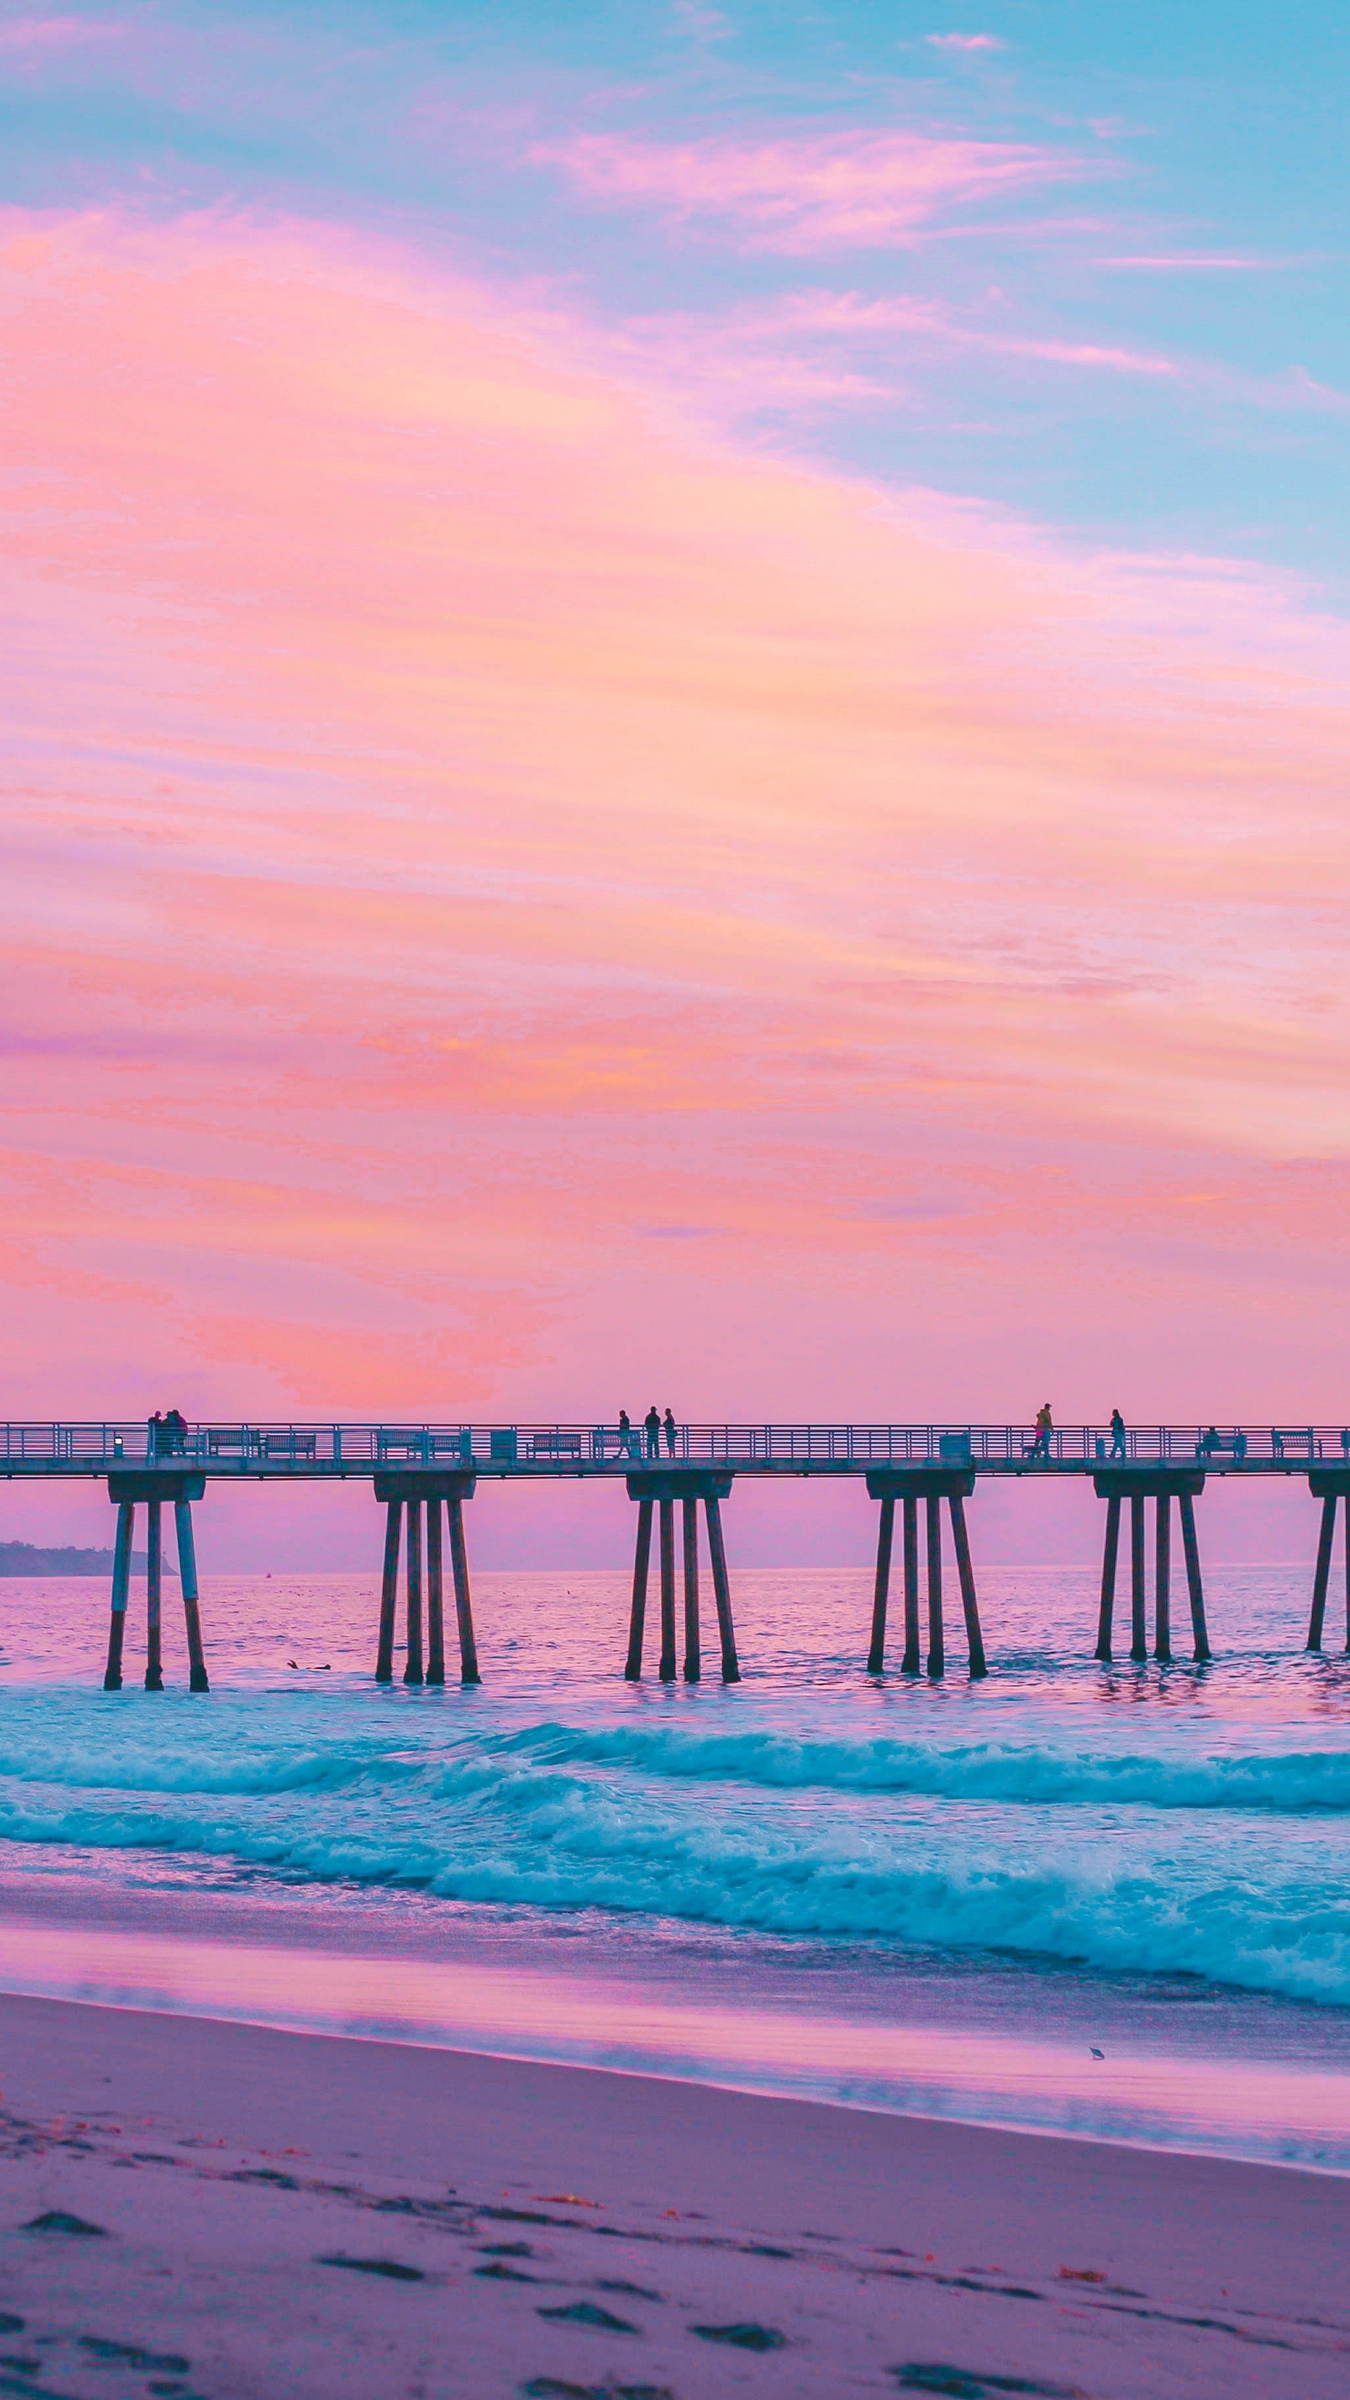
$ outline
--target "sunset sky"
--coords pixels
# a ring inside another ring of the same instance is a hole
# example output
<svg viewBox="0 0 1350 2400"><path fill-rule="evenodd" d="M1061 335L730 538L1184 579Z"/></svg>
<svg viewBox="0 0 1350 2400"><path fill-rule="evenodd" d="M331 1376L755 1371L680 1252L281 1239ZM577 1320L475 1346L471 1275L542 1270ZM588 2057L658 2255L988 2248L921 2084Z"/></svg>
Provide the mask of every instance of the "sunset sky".
<svg viewBox="0 0 1350 2400"><path fill-rule="evenodd" d="M211 4L0 11L0 703L5 941L3 1196L6 1414L593 1416L670 1401L682 1416L1029 1417L1048 1394L1060 1417L1346 1418L1350 826L1344 9L1026 1L723 6Z"/></svg>

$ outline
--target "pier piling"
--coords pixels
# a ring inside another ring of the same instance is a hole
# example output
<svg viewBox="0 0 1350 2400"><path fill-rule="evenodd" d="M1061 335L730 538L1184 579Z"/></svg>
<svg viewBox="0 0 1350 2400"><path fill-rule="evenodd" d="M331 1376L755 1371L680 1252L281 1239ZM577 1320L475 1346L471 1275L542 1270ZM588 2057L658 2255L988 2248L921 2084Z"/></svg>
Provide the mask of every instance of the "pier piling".
<svg viewBox="0 0 1350 2400"><path fill-rule="evenodd" d="M1101 1469L1094 1476L1094 1491L1107 1502L1100 1604L1095 1658L1110 1662L1122 1505L1128 1499L1130 1510L1131 1613L1131 1660L1139 1664L1148 1658L1146 1522L1147 1503L1152 1500L1155 1511L1154 1585L1154 1656L1159 1663L1172 1662L1171 1615L1172 1501L1177 1501L1185 1558L1195 1659L1204 1661L1210 1657L1193 1501L1203 1491L1205 1478L1202 1467L1126 1465Z"/></svg>
<svg viewBox="0 0 1350 2400"><path fill-rule="evenodd" d="M941 1504L939 1496L930 1492L926 1498L926 1552L928 1619L928 1650L927 1673L932 1680L941 1679L945 1672L941 1538Z"/></svg>
<svg viewBox="0 0 1350 2400"><path fill-rule="evenodd" d="M403 1683L410 1686L420 1686L424 1683L422 1613L423 1590L422 1571L422 1504L419 1498L409 1498L407 1505L406 1583L406 1649Z"/></svg>
<svg viewBox="0 0 1350 2400"><path fill-rule="evenodd" d="M720 1492L710 1487L705 1494L705 1514L721 1651L721 1675L724 1685L737 1683L741 1680L732 1610L729 1581L720 1511Z"/></svg>
<svg viewBox="0 0 1350 2400"><path fill-rule="evenodd" d="M686 1682L696 1683L701 1680L699 1567L698 1552L698 1498L686 1494L682 1499L682 1549L685 1647L683 1672Z"/></svg>
<svg viewBox="0 0 1350 2400"><path fill-rule="evenodd" d="M1333 1492L1323 1496L1321 1521L1315 1570L1309 1628L1306 1647L1310 1651L1320 1651L1323 1646L1324 1622L1332 1558L1337 1508L1337 1495Z"/></svg>
<svg viewBox="0 0 1350 2400"><path fill-rule="evenodd" d="M1171 1663L1170 1612L1171 1497L1168 1491L1159 1491L1155 1499L1155 1601L1154 1654L1156 1659L1164 1663Z"/></svg>
<svg viewBox="0 0 1350 2400"><path fill-rule="evenodd" d="M945 1672L942 1545L942 1506L947 1503L967 1641L971 1679L982 1679L987 1670L964 1504L975 1486L970 1469L935 1465L867 1469L868 1495L880 1503L877 1565L867 1672L884 1672L887 1605L893 1548L895 1503L902 1504L904 1646L900 1672L913 1675L922 1672L919 1545L919 1502L924 1502L928 1645L927 1674L936 1682Z"/></svg>
<svg viewBox="0 0 1350 2400"><path fill-rule="evenodd" d="M1104 1544L1097 1645L1094 1654L1097 1660L1108 1663L1112 1660L1112 1634L1118 1562L1121 1506L1120 1494L1113 1492L1108 1499Z"/></svg>
<svg viewBox="0 0 1350 2400"><path fill-rule="evenodd" d="M895 1502L893 1496L887 1495L880 1503L877 1556L871 1634L867 1665L868 1674L881 1674L884 1669L886 1630L893 1541Z"/></svg>
<svg viewBox="0 0 1350 2400"><path fill-rule="evenodd" d="M1314 1471L1308 1478L1313 1497L1321 1500L1322 1506L1309 1626L1306 1646L1309 1651L1320 1651L1323 1646L1324 1624L1333 1557L1338 1503L1344 1508L1344 1573L1346 1597L1346 1650L1350 1653L1350 1468Z"/></svg>
<svg viewBox="0 0 1350 2400"><path fill-rule="evenodd" d="M386 1530L375 1680L380 1683L391 1683L396 1619L398 1576L401 1544L402 1500L392 1497L387 1500Z"/></svg>
<svg viewBox="0 0 1350 2400"><path fill-rule="evenodd" d="M1131 1493L1131 1661L1142 1662L1147 1660L1145 1499L1142 1492Z"/></svg>
<svg viewBox="0 0 1350 2400"><path fill-rule="evenodd" d="M439 1495L428 1497L426 1504L426 1582L427 1638L426 1684L442 1687L445 1683L442 1501Z"/></svg>
<svg viewBox="0 0 1350 2400"><path fill-rule="evenodd" d="M985 1678L987 1671L964 1509L964 1501L959 1492L953 1492L949 1499L949 1508L969 1655L969 1671L972 1680Z"/></svg>
<svg viewBox="0 0 1350 2400"><path fill-rule="evenodd" d="M160 1693L163 1689L162 1660L162 1502L157 1498L147 1502L147 1645L144 1689Z"/></svg>
<svg viewBox="0 0 1350 2400"><path fill-rule="evenodd" d="M209 1682L205 1662L201 1627L199 1593L191 1508L191 1502L181 1497L174 1501L177 1552L189 1663L189 1689L194 1692L209 1692Z"/></svg>
<svg viewBox="0 0 1350 2400"><path fill-rule="evenodd" d="M908 1492L902 1499L903 1523L903 1567L904 1645L901 1672L916 1676L921 1672L920 1638L918 1509L917 1496Z"/></svg>
<svg viewBox="0 0 1350 2400"><path fill-rule="evenodd" d="M628 1652L624 1672L626 1680L641 1680L642 1659L652 1531L653 1501L644 1496L639 1502L630 1619Z"/></svg>
<svg viewBox="0 0 1350 2400"><path fill-rule="evenodd" d="M660 1625L661 1642L658 1677L663 1683L675 1681L677 1671L675 1609L674 1502L672 1497L662 1497L658 1503L659 1529Z"/></svg>
<svg viewBox="0 0 1350 2400"><path fill-rule="evenodd" d="M118 1522L115 1540L108 1653L103 1688L109 1692L123 1689L122 1662L130 1578L135 1508L131 1502L124 1501L119 1504Z"/></svg>
<svg viewBox="0 0 1350 2400"><path fill-rule="evenodd" d="M1192 1494L1183 1490L1179 1495L1179 1507L1193 1637L1193 1657L1198 1662L1207 1662L1211 1657Z"/></svg>
<svg viewBox="0 0 1350 2400"><path fill-rule="evenodd" d="M467 1552L463 1519L463 1503L472 1487L457 1486L447 1495L446 1504L448 1517L462 1688L476 1687L481 1684L472 1611Z"/></svg>

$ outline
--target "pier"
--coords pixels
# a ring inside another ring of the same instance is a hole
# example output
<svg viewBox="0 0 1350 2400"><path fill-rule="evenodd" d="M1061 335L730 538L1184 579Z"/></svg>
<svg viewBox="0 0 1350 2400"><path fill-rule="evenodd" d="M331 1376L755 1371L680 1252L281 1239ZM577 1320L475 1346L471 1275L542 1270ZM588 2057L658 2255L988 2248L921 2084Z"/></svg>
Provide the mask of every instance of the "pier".
<svg viewBox="0 0 1350 2400"><path fill-rule="evenodd" d="M714 1597L721 1681L741 1679L721 1510L739 1478L860 1478L880 1512L866 1673L885 1674L896 1505L901 1509L903 1640L898 1672L940 1679L946 1671L943 1517L960 1592L967 1668L973 1680L988 1673L965 1505L983 1480L1090 1478L1106 1509L1095 1658L1112 1660L1122 1523L1128 1505L1131 1661L1149 1657L1149 1506L1152 1510L1153 1658L1172 1661L1172 1534L1175 1503L1185 1569L1193 1660L1211 1659L1195 1507L1210 1477L1305 1479L1321 1509L1305 1648L1322 1650L1339 1515L1345 1591L1345 1648L1350 1652L1350 1428L1317 1426L1079 1426L1042 1431L1025 1425L665 1424L660 1428L583 1424L193 1424L171 1420L13 1424L0 1428L0 1478L11 1481L103 1480L117 1512L105 1689L122 1689L136 1509L146 1509L146 1690L163 1689L163 1509L173 1507L190 1690L208 1692L192 1510L210 1484L366 1481L386 1512L374 1679L392 1682L403 1580L405 1684L445 1684L444 1558L448 1543L459 1684L470 1689L480 1682L463 1509L480 1485L545 1480L622 1481L636 1508L633 1581L623 1675L634 1682L644 1674L653 1527L658 1537L659 1680L703 1680L699 1507ZM682 1604L677 1608L677 1506ZM920 1504L925 1574L920 1586Z"/></svg>

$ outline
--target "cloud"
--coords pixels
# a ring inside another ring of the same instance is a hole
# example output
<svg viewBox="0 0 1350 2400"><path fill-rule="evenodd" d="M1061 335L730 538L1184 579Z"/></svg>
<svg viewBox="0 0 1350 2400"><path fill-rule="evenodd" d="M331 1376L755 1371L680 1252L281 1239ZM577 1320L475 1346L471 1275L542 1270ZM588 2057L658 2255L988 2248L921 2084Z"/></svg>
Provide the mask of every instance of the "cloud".
<svg viewBox="0 0 1350 2400"><path fill-rule="evenodd" d="M985 33L967 34L951 32L940 34L930 34L924 37L929 46L945 51L957 53L977 53L1003 50L1007 45L997 37Z"/></svg>
<svg viewBox="0 0 1350 2400"><path fill-rule="evenodd" d="M645 141L622 135L591 134L535 145L530 155L537 163L557 166L587 197L609 205L657 209L672 222L719 221L743 246L797 254L832 248L865 247L911 242L942 212L1034 189L1082 171L1078 163L1035 147L904 132L863 130L837 134L798 133L758 141L712 138L680 144Z"/></svg>
<svg viewBox="0 0 1350 2400"><path fill-rule="evenodd" d="M662 1363L712 1410L946 1408L960 1383L1002 1408L1034 1356L1123 1357L1160 1323L1176 1381L1287 1354L1305 1392L1334 1391L1346 1210L1347 633L1290 584L1239 560L1077 552L991 509L760 455L688 420L677 389L617 372L585 326L329 227L26 217L0 224L7 543L0 575L0 715L6 795L0 901L14 1037L3 1065L0 1262L15 1409L113 1405L146 1361L194 1407L496 1408L526 1388L581 1416ZM1240 1261L1209 1279L1133 1263L1135 1238L1197 1237L1196 1190L1213 1191ZM950 1217L896 1202L950 1190L973 1200Z"/></svg>
<svg viewBox="0 0 1350 2400"><path fill-rule="evenodd" d="M21 59L37 59L119 39L124 28L115 21L67 15L15 18L0 27L0 57L11 56Z"/></svg>

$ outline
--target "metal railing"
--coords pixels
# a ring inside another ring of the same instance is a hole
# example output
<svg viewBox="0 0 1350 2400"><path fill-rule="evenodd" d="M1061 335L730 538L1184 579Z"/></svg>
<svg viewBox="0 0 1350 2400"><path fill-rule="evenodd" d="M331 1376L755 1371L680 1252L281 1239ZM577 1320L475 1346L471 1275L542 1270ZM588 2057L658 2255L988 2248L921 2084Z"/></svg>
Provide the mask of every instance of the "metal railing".
<svg viewBox="0 0 1350 2400"><path fill-rule="evenodd" d="M491 1473L588 1473L658 1464L723 1464L745 1469L858 1470L886 1464L964 1466L991 1472L1091 1472L1105 1465L1198 1464L1223 1472L1253 1469L1296 1473L1320 1464L1350 1465L1350 1426L1131 1426L1113 1438L1110 1426L1063 1426L1041 1436L1029 1425L765 1423L664 1425L655 1435L638 1423L622 1439L618 1426L589 1423L212 1423L171 1425L124 1422L9 1423L0 1428L0 1473L98 1474L153 1465L192 1468L215 1476L360 1475L386 1466L471 1467Z"/></svg>

